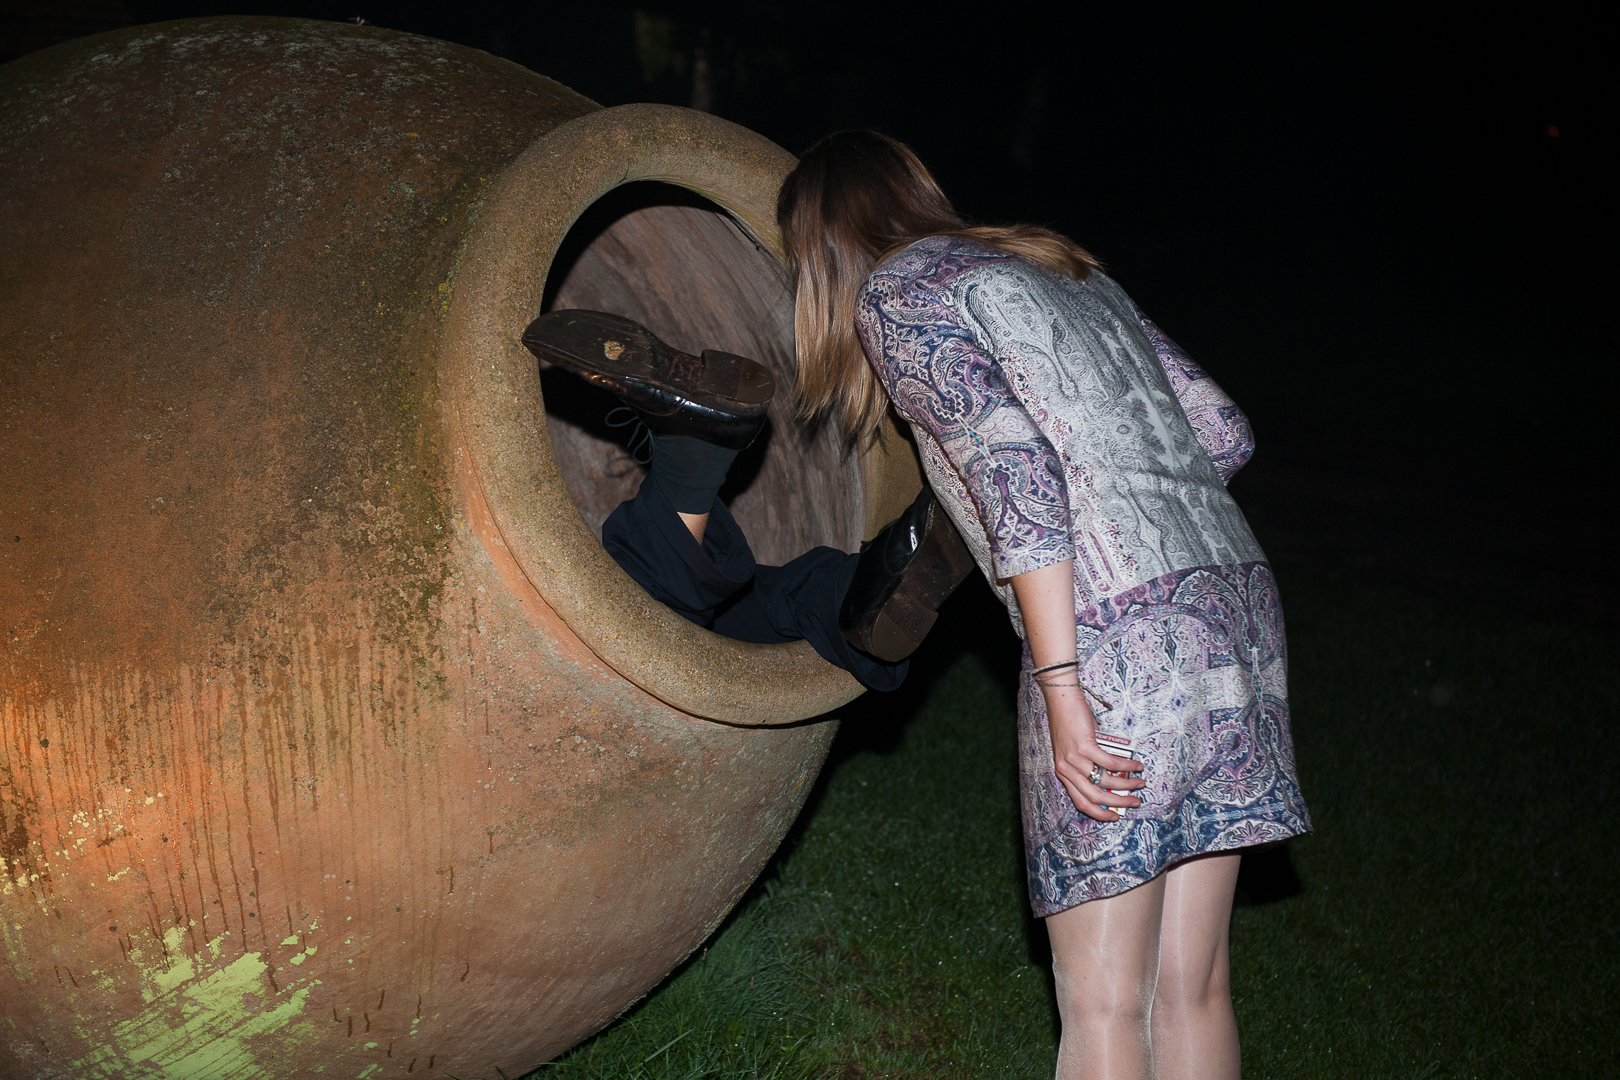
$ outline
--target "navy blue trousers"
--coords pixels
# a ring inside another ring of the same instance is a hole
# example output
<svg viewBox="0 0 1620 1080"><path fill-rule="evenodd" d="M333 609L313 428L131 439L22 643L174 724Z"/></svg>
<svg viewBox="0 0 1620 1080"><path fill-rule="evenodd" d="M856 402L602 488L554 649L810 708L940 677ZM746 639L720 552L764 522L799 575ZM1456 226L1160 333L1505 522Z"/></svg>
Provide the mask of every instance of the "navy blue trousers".
<svg viewBox="0 0 1620 1080"><path fill-rule="evenodd" d="M692 622L738 641L779 644L805 638L825 660L847 670L871 690L895 690L904 680L910 661L889 665L853 649L838 628L846 563L858 557L830 547L816 547L781 567L757 565L745 535L723 503L715 498L702 544L697 543L659 486L648 476L635 498L620 504L603 524L603 545L610 555L648 593Z"/></svg>

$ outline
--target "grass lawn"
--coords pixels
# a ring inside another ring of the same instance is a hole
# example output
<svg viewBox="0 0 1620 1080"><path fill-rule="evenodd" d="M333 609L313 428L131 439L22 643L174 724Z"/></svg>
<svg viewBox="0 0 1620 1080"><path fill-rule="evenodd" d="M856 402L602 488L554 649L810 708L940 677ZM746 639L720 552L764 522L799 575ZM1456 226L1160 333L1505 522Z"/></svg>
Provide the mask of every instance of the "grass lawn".
<svg viewBox="0 0 1620 1080"><path fill-rule="evenodd" d="M1318 831L1283 850L1247 858L1233 923L1233 989L1249 1077L1608 1077L1620 1075L1620 952L1615 844L1600 837L1620 815L1620 698L1614 635L1438 604L1316 577L1284 574L1294 725L1301 777ZM816 793L779 855L704 951L609 1029L531 1076L550 1080L596 1077L1051 1077L1057 1033L1044 930L1027 911L1017 813L1013 704L1016 647L996 602L981 585L956 598L904 690L852 705Z"/></svg>

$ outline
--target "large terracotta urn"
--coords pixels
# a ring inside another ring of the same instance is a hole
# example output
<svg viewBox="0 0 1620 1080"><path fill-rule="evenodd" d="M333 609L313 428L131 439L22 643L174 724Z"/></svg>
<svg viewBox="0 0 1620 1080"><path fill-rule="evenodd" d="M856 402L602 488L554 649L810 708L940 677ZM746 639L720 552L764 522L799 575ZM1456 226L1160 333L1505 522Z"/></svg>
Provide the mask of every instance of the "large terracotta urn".
<svg viewBox="0 0 1620 1080"><path fill-rule="evenodd" d="M771 209L791 156L761 137L705 114L651 105L603 109L552 81L480 52L367 26L234 17L155 25L69 43L0 67L0 944L0 1075L67 1078L519 1075L602 1027L702 942L764 864L801 806L834 732L826 716L860 688L804 645L746 646L689 625L636 587L600 548L599 523L643 475L604 401L562 371L540 371L518 339L545 307L602 306L640 319L681 349L718 348L757 357L791 385L792 315ZM916 467L898 439L863 459L794 422L784 393L727 495L765 563L823 543L851 549L915 491Z"/></svg>

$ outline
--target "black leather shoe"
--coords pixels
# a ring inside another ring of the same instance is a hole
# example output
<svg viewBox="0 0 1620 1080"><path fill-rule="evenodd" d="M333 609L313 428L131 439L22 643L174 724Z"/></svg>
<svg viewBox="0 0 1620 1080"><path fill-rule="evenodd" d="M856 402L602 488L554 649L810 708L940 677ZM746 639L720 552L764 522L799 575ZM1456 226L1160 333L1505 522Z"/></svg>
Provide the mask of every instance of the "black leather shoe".
<svg viewBox="0 0 1620 1080"><path fill-rule="evenodd" d="M884 662L895 663L908 657L919 646L936 621L938 608L975 567L970 551L926 484L917 499L901 516L887 526L862 550L854 576L840 608L840 630L854 647Z"/></svg>
<svg viewBox="0 0 1620 1080"><path fill-rule="evenodd" d="M523 334L523 344L537 357L564 367L619 396L639 414L652 432L690 436L731 449L742 450L756 437L765 423L767 406L774 393L774 380L768 369L750 359L716 350L705 350L698 358L674 349L638 323L618 315L581 309L551 311L532 322Z"/></svg>

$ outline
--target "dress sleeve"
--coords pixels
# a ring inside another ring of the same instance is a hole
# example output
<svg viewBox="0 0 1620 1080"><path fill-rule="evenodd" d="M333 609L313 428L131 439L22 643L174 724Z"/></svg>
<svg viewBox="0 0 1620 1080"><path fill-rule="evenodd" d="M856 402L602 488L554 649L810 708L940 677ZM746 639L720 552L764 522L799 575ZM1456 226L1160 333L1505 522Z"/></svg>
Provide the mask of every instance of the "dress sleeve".
<svg viewBox="0 0 1620 1080"><path fill-rule="evenodd" d="M867 356L900 415L932 437L965 484L988 536L996 577L1004 579L1075 557L1063 467L1059 456L1005 382L999 366L954 319L945 305L930 301L929 290L909 281L903 289L892 282L868 284L857 309L857 328Z"/></svg>
<svg viewBox="0 0 1620 1080"><path fill-rule="evenodd" d="M1248 418L1214 380L1158 327L1138 310L1140 322L1200 443L1213 461L1223 483L1228 482L1247 462L1254 452L1254 439Z"/></svg>

